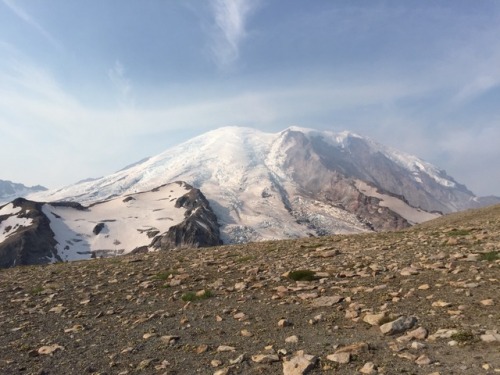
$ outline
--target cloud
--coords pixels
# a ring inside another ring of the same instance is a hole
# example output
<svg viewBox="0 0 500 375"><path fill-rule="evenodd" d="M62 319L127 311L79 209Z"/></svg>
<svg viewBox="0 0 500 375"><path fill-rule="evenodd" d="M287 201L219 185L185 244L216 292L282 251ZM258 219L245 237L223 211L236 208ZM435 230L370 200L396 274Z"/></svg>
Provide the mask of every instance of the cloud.
<svg viewBox="0 0 500 375"><path fill-rule="evenodd" d="M122 63L118 60L116 60L114 66L108 70L108 76L115 87L119 92L120 96L119 103L123 106L133 106L134 104L131 94L132 94L132 85L130 81L126 76L126 72L125 68Z"/></svg>
<svg viewBox="0 0 500 375"><path fill-rule="evenodd" d="M5 5L17 16L25 22L35 29L48 41L55 47L58 49L62 49L60 42L55 38L43 27L32 17L22 8L11 0L2 0Z"/></svg>
<svg viewBox="0 0 500 375"><path fill-rule="evenodd" d="M211 48L214 57L217 64L222 68L229 66L237 60L239 56L240 46L247 34L246 27L247 19L260 3L256 0L213 0L211 3L215 24L213 35L213 44Z"/></svg>

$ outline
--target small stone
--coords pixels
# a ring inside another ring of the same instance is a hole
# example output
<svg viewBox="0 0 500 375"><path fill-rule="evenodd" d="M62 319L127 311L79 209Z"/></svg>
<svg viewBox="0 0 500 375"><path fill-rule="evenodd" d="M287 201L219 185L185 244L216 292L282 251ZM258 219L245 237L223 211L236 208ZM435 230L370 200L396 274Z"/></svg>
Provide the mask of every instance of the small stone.
<svg viewBox="0 0 500 375"><path fill-rule="evenodd" d="M234 347L225 345L221 345L217 348L217 352L233 352L237 349Z"/></svg>
<svg viewBox="0 0 500 375"><path fill-rule="evenodd" d="M294 335L292 336L290 336L285 339L285 342L288 343L298 343L299 341L299 340L298 336Z"/></svg>
<svg viewBox="0 0 500 375"><path fill-rule="evenodd" d="M282 327L287 327L292 325L292 323L287 319L281 319L280 321L279 319L278 326L284 328Z"/></svg>
<svg viewBox="0 0 500 375"><path fill-rule="evenodd" d="M417 358L417 356L413 354L407 352L403 352L403 353L396 355L400 358L401 358L414 362Z"/></svg>
<svg viewBox="0 0 500 375"><path fill-rule="evenodd" d="M265 364L263 363L268 363L279 362L280 360L279 356L274 354L256 354L258 355L253 355L251 358L253 362L260 363Z"/></svg>
<svg viewBox="0 0 500 375"><path fill-rule="evenodd" d="M246 355L244 354L242 354L236 358L232 360L230 360L230 364L232 365L239 364L243 363L246 359Z"/></svg>
<svg viewBox="0 0 500 375"><path fill-rule="evenodd" d="M373 326L378 326L384 320L386 316L385 312L383 312L379 314L372 314L368 313L363 317L363 321Z"/></svg>
<svg viewBox="0 0 500 375"><path fill-rule="evenodd" d="M494 302L493 299L486 299L481 301L480 300L481 305L486 306L494 306Z"/></svg>
<svg viewBox="0 0 500 375"><path fill-rule="evenodd" d="M254 335L251 332L246 329L244 329L240 331L241 336L246 337L251 337Z"/></svg>
<svg viewBox="0 0 500 375"><path fill-rule="evenodd" d="M218 367L222 365L224 363L220 360L213 360L209 363L211 363L211 366L215 368L216 367Z"/></svg>
<svg viewBox="0 0 500 375"><path fill-rule="evenodd" d="M348 353L352 355L358 355L369 350L369 346L367 343L363 342L358 342L341 348L335 351L335 354L344 353Z"/></svg>
<svg viewBox="0 0 500 375"><path fill-rule="evenodd" d="M147 340L148 339L152 337L154 337L158 335L155 333L146 333L143 335L143 339Z"/></svg>
<svg viewBox="0 0 500 375"><path fill-rule="evenodd" d="M347 364L349 363L351 359L351 354L349 353L345 352L343 353L338 353L332 354L327 356L327 359L333 362L336 362L342 364Z"/></svg>
<svg viewBox="0 0 500 375"><path fill-rule="evenodd" d="M315 365L317 360L315 356L305 354L303 351L298 351L296 355L289 360L284 359L283 366L283 375L303 375L310 371Z"/></svg>
<svg viewBox="0 0 500 375"><path fill-rule="evenodd" d="M243 282L239 282L234 285L234 289L237 291L241 291L247 288L248 287L247 283Z"/></svg>
<svg viewBox="0 0 500 375"><path fill-rule="evenodd" d="M81 325L76 325L70 328L64 329L64 332L67 333L74 333L82 331L85 328Z"/></svg>
<svg viewBox="0 0 500 375"><path fill-rule="evenodd" d="M426 354L422 355L416 359L415 363L419 365L428 365L432 363L431 359L426 355L424 355Z"/></svg>
<svg viewBox="0 0 500 375"><path fill-rule="evenodd" d="M148 368L150 365L152 361L152 359L146 359L142 361L138 364L138 365L136 369L138 370L142 370Z"/></svg>
<svg viewBox="0 0 500 375"><path fill-rule="evenodd" d="M414 339L421 340L423 340L427 338L428 334L428 330L422 327L417 328L417 329L407 332L407 335Z"/></svg>
<svg viewBox="0 0 500 375"><path fill-rule="evenodd" d="M63 350L65 348L57 344L52 344L54 345L43 346L38 349L38 354L45 355L53 355L51 354L59 350Z"/></svg>
<svg viewBox="0 0 500 375"><path fill-rule="evenodd" d="M246 314L242 312L238 312L240 313L236 313L233 317L235 319L241 321L247 320L248 318Z"/></svg>
<svg viewBox="0 0 500 375"><path fill-rule="evenodd" d="M226 368L218 370L212 375L226 375L230 374L230 368Z"/></svg>
<svg viewBox="0 0 500 375"><path fill-rule="evenodd" d="M413 343L412 341L411 348L415 350L420 350L426 347L426 345L422 343L415 341Z"/></svg>
<svg viewBox="0 0 500 375"><path fill-rule="evenodd" d="M437 301L432 303L432 307L447 307L451 306L451 303L446 302L441 300Z"/></svg>
<svg viewBox="0 0 500 375"><path fill-rule="evenodd" d="M412 328L416 324L417 320L415 317L400 317L394 321L384 324L380 328L381 332L385 335L392 335L402 333Z"/></svg>
<svg viewBox="0 0 500 375"><path fill-rule="evenodd" d="M342 301L344 297L338 296L323 296L325 297L320 297L315 299L311 302L311 306L316 307L329 307Z"/></svg>
<svg viewBox="0 0 500 375"><path fill-rule="evenodd" d="M368 362L364 364L364 366L358 371L364 374L376 374L377 372L375 364L372 362Z"/></svg>
<svg viewBox="0 0 500 375"><path fill-rule="evenodd" d="M164 335L166 336L161 336L160 339L164 344L173 345L181 338L179 336L171 335Z"/></svg>
<svg viewBox="0 0 500 375"><path fill-rule="evenodd" d="M204 344L197 346L196 352L197 354L201 354L207 352L209 347L207 346L209 345Z"/></svg>
<svg viewBox="0 0 500 375"><path fill-rule="evenodd" d="M421 290L426 290L430 289L430 288L429 284L423 284L419 286L418 289Z"/></svg>

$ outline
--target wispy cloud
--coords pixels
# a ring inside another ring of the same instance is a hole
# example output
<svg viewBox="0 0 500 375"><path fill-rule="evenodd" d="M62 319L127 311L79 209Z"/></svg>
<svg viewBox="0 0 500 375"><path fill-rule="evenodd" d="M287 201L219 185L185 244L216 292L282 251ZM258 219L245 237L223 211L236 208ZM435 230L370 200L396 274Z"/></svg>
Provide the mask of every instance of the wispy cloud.
<svg viewBox="0 0 500 375"><path fill-rule="evenodd" d="M17 4L16 4L11 0L2 0L5 5L17 16L25 22L35 29L48 41L55 47L58 49L62 49L60 42L55 38L43 27L30 15L21 7Z"/></svg>
<svg viewBox="0 0 500 375"><path fill-rule="evenodd" d="M212 0L211 7L213 12L215 24L213 38L213 44L211 48L214 57L217 64L222 68L229 66L237 60L239 56L240 46L247 34L246 25L248 18L257 7L260 1L256 0Z"/></svg>
<svg viewBox="0 0 500 375"><path fill-rule="evenodd" d="M133 100L131 96L132 92L132 85L130 80L126 76L126 71L124 65L118 60L116 60L114 66L108 70L108 76L113 84L119 92L120 96L119 103L124 106L133 106Z"/></svg>

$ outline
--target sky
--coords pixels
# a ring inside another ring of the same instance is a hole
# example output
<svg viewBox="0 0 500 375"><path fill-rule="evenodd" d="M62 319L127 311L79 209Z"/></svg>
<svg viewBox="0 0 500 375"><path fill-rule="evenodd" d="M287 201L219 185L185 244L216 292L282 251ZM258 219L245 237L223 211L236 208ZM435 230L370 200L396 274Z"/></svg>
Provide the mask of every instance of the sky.
<svg viewBox="0 0 500 375"><path fill-rule="evenodd" d="M335 131L349 130L417 156L440 167L478 195L500 195L500 1L492 0L321 1L313 0L0 0L0 179L58 188L86 178L104 176L146 157L154 155L204 132L224 126L244 126L274 133L293 126Z"/></svg>

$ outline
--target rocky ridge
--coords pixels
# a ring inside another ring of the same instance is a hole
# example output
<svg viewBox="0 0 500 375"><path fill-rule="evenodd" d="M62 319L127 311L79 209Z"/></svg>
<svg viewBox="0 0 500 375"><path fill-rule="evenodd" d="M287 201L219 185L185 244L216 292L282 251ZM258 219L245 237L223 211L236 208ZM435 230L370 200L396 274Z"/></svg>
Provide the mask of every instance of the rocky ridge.
<svg viewBox="0 0 500 375"><path fill-rule="evenodd" d="M156 250L167 250L184 247L198 247L220 245L221 243L217 219L204 195L197 189L181 181L157 187L151 191L112 198L86 207L74 202L39 203L20 198L7 205L0 206L0 268L86 259L94 257L105 257Z"/></svg>
<svg viewBox="0 0 500 375"><path fill-rule="evenodd" d="M399 232L325 237L131 255L123 257L0 270L0 373L11 374L196 374L411 374L426 375L471 374L492 374L500 372L500 205L446 216Z"/></svg>

